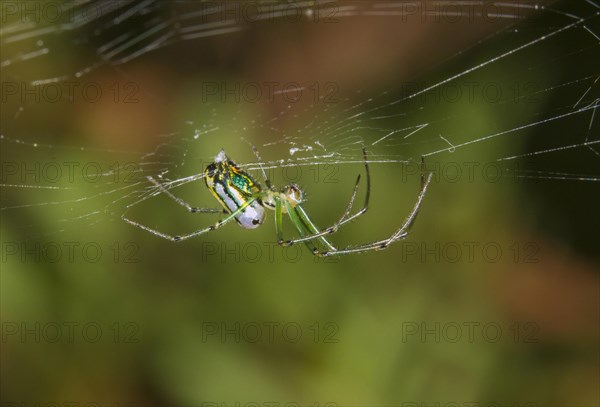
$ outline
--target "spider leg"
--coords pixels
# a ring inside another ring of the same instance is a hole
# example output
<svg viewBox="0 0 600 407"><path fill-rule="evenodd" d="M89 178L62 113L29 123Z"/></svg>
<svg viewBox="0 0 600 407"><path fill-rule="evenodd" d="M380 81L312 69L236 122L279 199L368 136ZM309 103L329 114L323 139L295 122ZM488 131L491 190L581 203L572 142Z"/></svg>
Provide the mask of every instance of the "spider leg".
<svg viewBox="0 0 600 407"><path fill-rule="evenodd" d="M282 241L283 243L283 228L282 209L282 205L281 201L277 200L276 202L275 209L275 221L276 235L278 243L280 246Z"/></svg>
<svg viewBox="0 0 600 407"><path fill-rule="evenodd" d="M367 189L365 199L362 209L351 215L350 214L358 191L359 183L361 178L359 174L357 178L352 195L347 208L340 219L331 226L313 234L296 239L281 241L280 245L284 246L288 246L296 243L303 242L319 238L323 241L325 241L327 246L332 246L326 239L322 238L323 236L337 232L339 227L357 218L362 215L367 211L370 198L370 190L371 186L369 166L368 165L367 154L365 148L362 149L366 175ZM302 208L301 209L307 219L308 217Z"/></svg>
<svg viewBox="0 0 600 407"><path fill-rule="evenodd" d="M342 249L337 249L333 251L313 251L313 254L325 257L330 256L364 252L372 250L382 250L387 248L391 244L407 237L412 226L415 220L425 196L433 175L431 172L427 177L423 177L423 184L415 205L402 226L388 238L370 243L365 244L353 247L349 247Z"/></svg>
<svg viewBox="0 0 600 407"><path fill-rule="evenodd" d="M320 234L319 230L310 219L304 210L300 205L296 205L296 207L292 207L292 205L286 201L284 201L285 206L286 205L288 213L290 217L296 226L299 232L301 230L298 226L298 220L308 233L305 233L304 236L307 234L312 236L316 238L325 246L329 248L329 250L335 250L335 246L332 245L325 237L321 236L314 236ZM304 243L306 244L314 251L316 248L311 239L307 239Z"/></svg>
<svg viewBox="0 0 600 407"><path fill-rule="evenodd" d="M252 148L253 152L257 159L267 188L271 189L272 185L270 180L267 175L265 170L264 169L262 160L258 151L258 150L255 145L252 145Z"/></svg>
<svg viewBox="0 0 600 407"><path fill-rule="evenodd" d="M298 204L295 208L288 201L277 201L275 210L276 214L276 231L278 240L278 244L282 245L283 241L282 236L282 219L283 207L285 206L286 211L292 223L302 238L307 235L318 233L318 229L316 227L310 220L306 214ZM313 252L318 251L318 247L313 243L312 239L304 241L305 245ZM324 238L321 236L320 240L322 244L326 246L330 250L335 250L335 247Z"/></svg>
<svg viewBox="0 0 600 407"><path fill-rule="evenodd" d="M145 177L163 193L176 202L180 205L184 207L191 213L227 213L224 209L208 208L200 208L191 206L189 203L171 193L167 188L158 181L151 176Z"/></svg>
<svg viewBox="0 0 600 407"><path fill-rule="evenodd" d="M275 224L277 241L279 245L282 245L284 241L283 238L283 208L284 204L278 199L275 204ZM307 233L306 227L300 219L298 215L292 210L292 212L288 212L291 221L298 232L301 236L305 236ZM309 249L313 251L316 247L308 242L306 244ZM288 209L286 206L286 210Z"/></svg>
<svg viewBox="0 0 600 407"><path fill-rule="evenodd" d="M170 241L177 242L189 239L217 229L228 223L232 220L249 206L257 200L254 198L249 200L223 219L208 227L182 235L175 235L175 236L164 233L127 218L124 213L121 217L121 219L133 226L146 231L152 234Z"/></svg>

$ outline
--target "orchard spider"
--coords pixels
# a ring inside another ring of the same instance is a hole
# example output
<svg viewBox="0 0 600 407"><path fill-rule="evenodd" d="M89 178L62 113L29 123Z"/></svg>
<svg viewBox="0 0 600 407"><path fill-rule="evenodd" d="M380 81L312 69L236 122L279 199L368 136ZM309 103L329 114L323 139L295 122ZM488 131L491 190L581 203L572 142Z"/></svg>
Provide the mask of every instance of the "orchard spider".
<svg viewBox="0 0 600 407"><path fill-rule="evenodd" d="M364 207L351 215L352 208L357 194L361 176L357 177L352 195L346 210L340 219L330 227L320 230L311 220L301 205L304 200L304 192L297 184L290 184L279 190L274 187L265 172L257 149L252 147L259 162L266 188L262 188L253 177L244 171L221 150L212 163L208 165L203 174L206 186L220 203L224 209L202 208L191 207L188 203L172 194L168 189L152 177L146 178L162 192L192 213L225 213L229 215L212 225L187 234L171 236L122 216L123 220L136 227L173 242L183 241L218 229L233 220L245 229L255 229L263 223L265 216L265 207L275 211L275 225L278 244L285 247L302 241L316 256L331 256L385 249L391 244L406 237L415 220L432 178L432 174L424 175L424 159L421 160L421 187L415 205L400 228L387 238L340 249L330 243L326 236L333 234L343 225L359 217L367 211L370 195L371 182L366 150L362 148L366 177L366 193ZM300 236L298 239L284 240L282 229L284 213L288 216ZM314 242L319 242L321 248Z"/></svg>

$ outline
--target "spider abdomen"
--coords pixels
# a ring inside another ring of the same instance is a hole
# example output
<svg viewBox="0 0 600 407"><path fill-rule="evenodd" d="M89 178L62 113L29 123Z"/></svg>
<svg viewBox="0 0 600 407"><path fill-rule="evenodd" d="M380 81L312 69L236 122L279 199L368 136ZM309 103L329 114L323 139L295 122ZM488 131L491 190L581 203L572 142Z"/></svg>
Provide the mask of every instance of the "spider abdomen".
<svg viewBox="0 0 600 407"><path fill-rule="evenodd" d="M240 226L247 229L253 229L258 227L262 224L264 220L265 214L264 208L256 201L255 201L241 212L235 219Z"/></svg>
<svg viewBox="0 0 600 407"><path fill-rule="evenodd" d="M240 226L247 229L252 229L256 228L262 224L264 220L265 214L264 208L258 198L260 187L251 176L242 170L226 157L222 150L213 163L208 166L205 171L205 182L208 188L221 204L228 213L240 212L234 218Z"/></svg>

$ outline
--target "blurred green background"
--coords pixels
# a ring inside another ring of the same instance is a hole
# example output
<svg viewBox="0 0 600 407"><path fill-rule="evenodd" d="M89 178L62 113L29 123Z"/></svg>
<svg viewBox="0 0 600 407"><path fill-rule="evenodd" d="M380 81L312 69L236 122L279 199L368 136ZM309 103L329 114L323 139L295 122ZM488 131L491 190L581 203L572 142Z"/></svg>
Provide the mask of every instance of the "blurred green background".
<svg viewBox="0 0 600 407"><path fill-rule="evenodd" d="M599 263L596 237L598 192L592 181L526 180L511 176L521 163L545 176L553 171L594 174L598 159L586 149L561 153L543 161L498 163L495 159L549 148L539 140L554 137L562 147L583 141L589 115L429 157L426 166L435 176L410 236L384 251L327 259L316 258L300 245L285 249L276 246L272 212L261 229L244 230L235 225L176 245L129 226L119 219L126 207L150 186L144 179L166 167L165 181L199 173L222 147L239 164L256 162L248 143L257 144L267 164L289 156L290 143L271 144L290 136L301 147L333 123L334 129L320 140L352 162L270 169L275 185L297 182L307 192L306 210L322 228L336 221L347 206L357 174L363 173L359 140L365 141L371 159L372 199L368 213L331 238L340 247L372 241L390 235L400 226L417 199L419 156L447 147L437 132L458 144L558 114L565 105L561 98L575 101L587 87L566 86L565 93L543 91L532 103L511 103L507 93L500 104L464 97L452 102L418 98L396 105L406 83L433 84L537 37L566 21L548 13L525 22L519 34L487 36L505 27L508 21L442 22L433 20L398 23L398 17L382 16L337 18L332 23L266 21L249 23L243 31L174 43L123 64L106 61L76 83L98 85L105 92L98 101L75 100L50 103L8 94L8 85L73 73L104 56L95 51L117 35L117 29L94 35L103 20L42 40L52 50L42 62L18 63L3 68L2 149L1 391L3 406L77 402L104 405L267 405L271 402L318 406L434 405L599 406ZM543 89L571 82L597 69L589 56L598 50L583 33L539 45L455 82L497 83L503 90L534 81ZM291 105L281 98L250 103L201 97L205 84L265 83L336 84L334 104L306 97ZM174 235L205 226L217 220L214 215L190 214L162 195L129 209L127 216ZM431 124L424 134L371 145L377 139L369 124L398 129L426 122ZM216 205L200 179L173 190L197 207ZM6 42L19 15L4 20L2 59L17 62L30 44ZM118 29L123 32L157 24L151 17L137 14ZM149 15L175 19L174 6L160 3ZM340 122L355 112L366 112L347 135ZM81 168L91 163L106 174L93 183ZM508 171L493 183L481 169L486 165ZM55 183L47 173L56 163L64 171ZM67 163L76 163L75 179L67 177ZM127 104L124 94L134 86L134 102ZM468 163L476 165L472 178L467 175ZM572 12L587 12L581 1ZM362 185L356 207L365 196Z"/></svg>

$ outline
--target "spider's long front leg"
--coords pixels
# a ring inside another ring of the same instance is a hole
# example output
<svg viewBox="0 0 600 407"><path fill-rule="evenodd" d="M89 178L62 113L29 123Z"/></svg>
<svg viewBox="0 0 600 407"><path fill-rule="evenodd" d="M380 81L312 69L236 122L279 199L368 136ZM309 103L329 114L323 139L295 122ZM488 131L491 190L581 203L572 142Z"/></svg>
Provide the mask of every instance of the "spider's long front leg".
<svg viewBox="0 0 600 407"><path fill-rule="evenodd" d="M249 206L255 202L257 198L253 198L242 205L225 218L210 226L196 231L181 235L170 235L144 225L128 218L123 214L120 218L131 225L146 231L152 234L170 241L177 242L189 239L217 229L228 223L245 210Z"/></svg>
<svg viewBox="0 0 600 407"><path fill-rule="evenodd" d="M325 257L330 256L364 252L372 250L382 250L387 248L391 244L408 236L410 230L416 218L427 191L429 185L432 179L433 174L431 172L427 177L423 177L423 184L419 195L414 207L401 227L389 237L378 241L361 245L354 247L350 247L340 250L312 252L316 255Z"/></svg>

